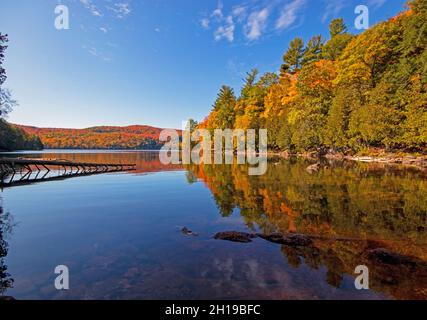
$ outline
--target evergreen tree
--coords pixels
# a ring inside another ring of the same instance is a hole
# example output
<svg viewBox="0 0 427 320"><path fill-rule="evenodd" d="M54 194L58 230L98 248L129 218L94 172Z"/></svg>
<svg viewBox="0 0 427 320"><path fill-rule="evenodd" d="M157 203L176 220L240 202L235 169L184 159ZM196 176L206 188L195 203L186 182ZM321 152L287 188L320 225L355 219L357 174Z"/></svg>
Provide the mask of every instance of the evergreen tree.
<svg viewBox="0 0 427 320"><path fill-rule="evenodd" d="M301 63L304 65L313 62L318 61L321 57L322 50L323 44L321 35L317 35L317 36L312 37L307 44L303 54Z"/></svg>
<svg viewBox="0 0 427 320"><path fill-rule="evenodd" d="M284 62L284 66L282 68L283 70L287 70L291 73L295 73L300 69L301 65L301 61L303 56L304 50L304 43L302 39L300 38L295 38L295 39L291 41L290 45L287 51L284 55L283 58Z"/></svg>
<svg viewBox="0 0 427 320"><path fill-rule="evenodd" d="M255 68L248 72L247 71L247 76L245 80L244 81L244 86L242 87L241 94L239 99L248 99L250 96L252 90L256 82L257 77L259 73L259 71Z"/></svg>
<svg viewBox="0 0 427 320"><path fill-rule="evenodd" d="M323 50L323 57L330 60L336 60L352 39L352 35L349 34L342 18L336 19L331 22L329 26L330 40L324 45Z"/></svg>
<svg viewBox="0 0 427 320"><path fill-rule="evenodd" d="M330 37L333 38L338 35L341 35L347 32L347 28L342 18L338 18L331 21L329 28Z"/></svg>
<svg viewBox="0 0 427 320"><path fill-rule="evenodd" d="M221 88L213 107L213 111L216 113L216 117L214 125L216 125L215 129L230 129L234 127L234 123L235 117L234 110L236 102L236 99L233 88L225 85Z"/></svg>

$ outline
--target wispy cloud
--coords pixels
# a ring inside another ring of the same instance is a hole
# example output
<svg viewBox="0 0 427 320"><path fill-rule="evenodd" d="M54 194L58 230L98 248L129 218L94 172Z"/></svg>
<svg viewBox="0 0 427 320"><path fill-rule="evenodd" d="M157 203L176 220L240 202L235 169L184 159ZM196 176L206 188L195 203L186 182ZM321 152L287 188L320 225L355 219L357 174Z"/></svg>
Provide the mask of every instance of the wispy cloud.
<svg viewBox="0 0 427 320"><path fill-rule="evenodd" d="M204 18L200 20L200 22L201 26L205 29L209 29L210 25L210 20L206 18Z"/></svg>
<svg viewBox="0 0 427 320"><path fill-rule="evenodd" d="M369 0L368 3L368 5L374 6L374 7L378 8L383 6L387 1L388 0Z"/></svg>
<svg viewBox="0 0 427 320"><path fill-rule="evenodd" d="M80 0L80 4L81 2L85 8L90 11L91 14L95 16L101 17L102 15L101 11L93 4L91 0Z"/></svg>
<svg viewBox="0 0 427 320"><path fill-rule="evenodd" d="M105 1L103 6L100 1L96 6L93 0L78 0L93 16L102 17L109 11L117 18L122 19L131 14L132 10L131 11L130 0L116 2L112 0Z"/></svg>
<svg viewBox="0 0 427 320"><path fill-rule="evenodd" d="M120 19L122 19L129 15L132 11L130 7L130 3L128 2L117 2L119 3L114 3L113 6L109 6L108 9L114 12L116 17Z"/></svg>
<svg viewBox="0 0 427 320"><path fill-rule="evenodd" d="M93 46L83 46L83 49L87 50L88 53L92 56L96 58L98 58L105 62L111 62L113 61L111 57L108 56L104 53Z"/></svg>
<svg viewBox="0 0 427 320"><path fill-rule="evenodd" d="M223 14L222 9L223 11L223 6L222 2L218 2L217 8L212 12L211 16L217 18L217 19L221 19L223 18Z"/></svg>
<svg viewBox="0 0 427 320"><path fill-rule="evenodd" d="M308 0L241 0L245 2L227 8L224 6L223 2L219 1L214 9L210 12L204 15L199 21L202 28L206 30L214 29L213 34L215 40L218 41L225 39L232 43L236 38L236 32L240 29L245 40L252 42L261 39L263 35L276 30L282 30L287 28L299 19L301 9ZM274 24L270 21L276 19Z"/></svg>
<svg viewBox="0 0 427 320"><path fill-rule="evenodd" d="M288 28L295 23L298 17L298 13L301 8L305 5L306 1L307 0L293 0L292 2L285 4L281 12L279 17L276 22L276 29L279 30L287 29Z"/></svg>
<svg viewBox="0 0 427 320"><path fill-rule="evenodd" d="M228 16L225 20L225 24L218 27L214 33L214 37L216 41L221 41L219 40L225 39L229 41L229 42L233 42L234 40L235 25L232 16Z"/></svg>
<svg viewBox="0 0 427 320"><path fill-rule="evenodd" d="M329 19L336 18L346 5L347 0L325 0L326 4L325 10L323 15L322 18L322 22L324 23Z"/></svg>
<svg viewBox="0 0 427 320"><path fill-rule="evenodd" d="M90 48L87 48L89 53L93 56L96 57L100 56L100 54L97 50L97 49L93 47L88 47Z"/></svg>
<svg viewBox="0 0 427 320"><path fill-rule="evenodd" d="M247 15L247 7L244 5L239 5L234 7L233 7L232 11L232 15L236 18L238 22L243 22Z"/></svg>
<svg viewBox="0 0 427 320"><path fill-rule="evenodd" d="M115 24L113 29L111 25L113 19L126 19L132 12L131 4L133 0L73 0L82 5L92 16L98 17L98 19L90 19L87 23L91 25L87 29L82 23L81 29L85 31L95 30L102 33L107 34L112 30L116 28ZM111 43L107 43L104 47L100 49L100 45L95 46L91 40L82 47L92 56L96 57L104 61L109 62L113 61L112 57L113 55L112 50L118 45Z"/></svg>
<svg viewBox="0 0 427 320"><path fill-rule="evenodd" d="M245 73L247 71L247 67L245 63L244 62L240 62L234 59L229 59L227 62L227 67L226 65L227 70L233 78L235 78L239 80L245 77Z"/></svg>
<svg viewBox="0 0 427 320"><path fill-rule="evenodd" d="M220 41L224 39L230 42L234 41L235 28L236 28L234 20L232 15L224 15L223 11L224 7L221 1L219 1L216 7L209 15L205 17L200 20L200 24L203 29L207 30L214 26L214 32L213 34L215 41Z"/></svg>
<svg viewBox="0 0 427 320"><path fill-rule="evenodd" d="M253 41L259 39L263 33L266 27L267 20L269 16L269 8L265 8L261 10L253 12L249 15L247 22L245 26L245 35L248 40Z"/></svg>

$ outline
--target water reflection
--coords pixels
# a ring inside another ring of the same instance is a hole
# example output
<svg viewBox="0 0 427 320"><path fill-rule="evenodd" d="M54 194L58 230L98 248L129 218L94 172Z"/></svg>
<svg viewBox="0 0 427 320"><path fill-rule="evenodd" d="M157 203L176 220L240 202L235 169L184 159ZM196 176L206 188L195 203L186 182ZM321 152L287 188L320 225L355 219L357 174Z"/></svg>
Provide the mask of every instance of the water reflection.
<svg viewBox="0 0 427 320"><path fill-rule="evenodd" d="M127 151L117 152L94 151L85 153L78 152L71 150L61 152L39 152L33 153L29 152L21 153L0 153L1 157L22 158L69 161L80 163L92 163L99 164L103 163L122 164L127 165L132 164L136 164L135 171L133 166L130 171L135 174L143 174L164 171L182 170L182 166L169 164L165 165L160 162L158 152L131 152ZM0 170L0 188L4 188L42 182L47 182L67 179L90 175L103 174L106 172L99 172L90 167L87 173L82 168L68 167L68 171L64 168L57 166L51 166L49 171L39 166L31 166L32 173L22 167L16 167L16 172ZM109 173L114 172L114 166L110 171ZM130 168L126 166L122 172Z"/></svg>
<svg viewBox="0 0 427 320"><path fill-rule="evenodd" d="M6 290L12 287L14 281L13 280L8 272L7 266L4 260L8 253L8 244L5 238L11 233L12 229L12 218L9 212L4 212L3 207L2 200L0 197L0 296L4 294Z"/></svg>
<svg viewBox="0 0 427 320"><path fill-rule="evenodd" d="M136 164L136 170L131 173L145 173L167 171L182 170L182 166L170 164L165 165L160 162L159 153L149 151L145 152L119 151L114 152L108 151L91 151L83 152L80 150L72 151L74 150L66 150L62 151L52 151L16 153L1 153L1 157L22 157L31 158L50 159L67 160L76 162L97 163L131 164Z"/></svg>
<svg viewBox="0 0 427 320"><path fill-rule="evenodd" d="M248 176L248 167L235 165L165 166L159 162L158 153L137 152L47 153L20 155L21 156L55 158L86 162L137 163L137 173L101 175L7 189L2 193L20 226L8 241L11 249L7 258L8 271L4 259L9 247L5 240L13 224L9 215L2 212L0 265L3 292L12 284L11 272L15 281L7 293L17 298L68 299L301 299L356 298L427 299L427 230L427 176L425 172L365 164L346 163L324 163L318 172L307 173L308 161L271 160L265 176ZM216 232L232 230L266 233L296 233L314 236L313 244L303 246L280 245L257 239L248 244L239 244L212 239ZM72 271L72 289L61 293L52 286L53 270L57 264L66 264ZM354 289L354 270L357 265L367 265L370 270L370 286L372 290L360 292ZM181 233L184 226L198 233L197 237ZM150 172L163 172L158 174L144 175Z"/></svg>
<svg viewBox="0 0 427 320"><path fill-rule="evenodd" d="M342 284L344 275L354 276L354 268L359 265L369 266L371 275L370 281L372 289L399 299L427 299L427 235L426 231L427 203L427 182L425 172L419 171L403 170L377 165L345 163L327 163L316 173L309 173L306 169L309 163L302 161L277 161L270 165L266 176L248 176L245 166L188 166L190 182L194 182L196 177L205 183L212 193L222 216L227 218L238 209L248 229L255 232L272 233L297 233L319 236L313 245L302 247L282 246L281 251L290 265L296 268L305 265L316 270L325 266L327 270L326 282L330 285L339 288Z"/></svg>

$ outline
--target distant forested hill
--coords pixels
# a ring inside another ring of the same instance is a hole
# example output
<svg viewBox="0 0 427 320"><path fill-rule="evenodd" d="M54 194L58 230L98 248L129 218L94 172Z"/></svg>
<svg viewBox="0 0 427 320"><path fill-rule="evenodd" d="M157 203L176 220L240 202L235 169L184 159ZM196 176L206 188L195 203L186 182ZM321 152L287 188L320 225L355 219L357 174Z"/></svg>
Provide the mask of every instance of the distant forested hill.
<svg viewBox="0 0 427 320"><path fill-rule="evenodd" d="M142 125L135 125L124 127L106 126L94 127L83 129L40 128L28 126L18 126L28 133L37 135L41 140L45 148L60 149L124 149L155 150L160 149L163 144L159 140L160 132L164 129Z"/></svg>
<svg viewBox="0 0 427 320"><path fill-rule="evenodd" d="M0 118L0 150L10 151L19 150L38 150L43 149L43 145L41 141L37 135L30 133L26 132L17 126L8 123L4 120Z"/></svg>

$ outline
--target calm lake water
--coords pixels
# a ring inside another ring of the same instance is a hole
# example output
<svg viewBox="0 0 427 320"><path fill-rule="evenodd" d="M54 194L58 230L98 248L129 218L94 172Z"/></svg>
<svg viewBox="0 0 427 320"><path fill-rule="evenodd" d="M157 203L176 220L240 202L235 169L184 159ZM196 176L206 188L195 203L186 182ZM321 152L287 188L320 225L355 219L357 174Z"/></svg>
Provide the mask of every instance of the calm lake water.
<svg viewBox="0 0 427 320"><path fill-rule="evenodd" d="M137 171L79 177L5 188L1 191L0 258L0 293L22 299L427 299L427 172L371 164L343 163L326 164L317 172L311 174L306 171L309 161L270 159L267 173L262 176L248 176L248 167L236 165L196 166L163 166L156 152L48 152L39 153L20 153L21 157L57 158L88 162L108 162L137 163ZM216 240L212 236L221 231L263 232L291 232L322 236L310 246L294 247L271 243L259 238L247 244ZM413 257L415 263L401 263L371 259L368 253L375 248L384 248L396 255ZM67 265L70 272L70 290L58 291L54 286L56 265ZM356 290L354 284L356 275L353 270L359 265L369 266L370 290ZM181 232L184 225L198 235L187 235Z"/></svg>

